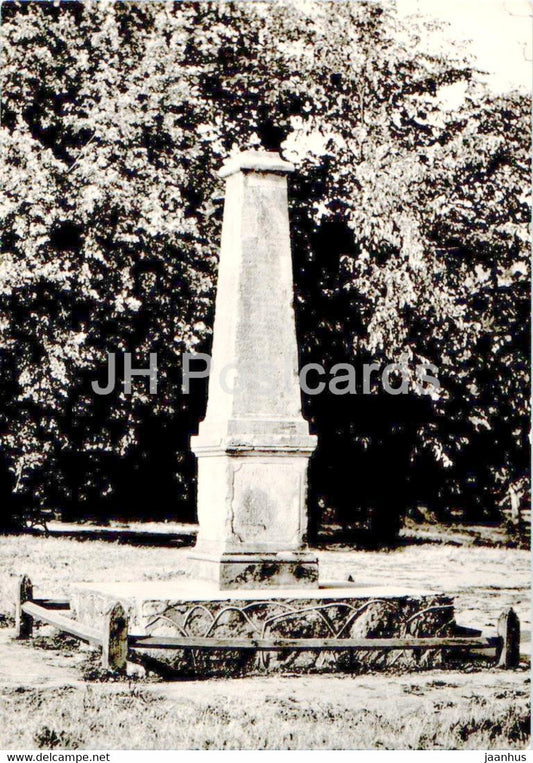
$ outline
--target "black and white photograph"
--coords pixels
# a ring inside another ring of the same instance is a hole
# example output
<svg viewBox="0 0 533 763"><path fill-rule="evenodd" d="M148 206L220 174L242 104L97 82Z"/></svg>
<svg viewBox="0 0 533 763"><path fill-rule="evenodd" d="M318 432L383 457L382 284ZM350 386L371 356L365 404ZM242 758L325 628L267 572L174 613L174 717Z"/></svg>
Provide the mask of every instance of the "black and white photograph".
<svg viewBox="0 0 533 763"><path fill-rule="evenodd" d="M170 751L353 751L363 761L395 751L473 751L472 761L526 761L530 746L531 638L530 482L532 5L526 0L3 0L0 5L0 747L3 761L170 761Z"/></svg>

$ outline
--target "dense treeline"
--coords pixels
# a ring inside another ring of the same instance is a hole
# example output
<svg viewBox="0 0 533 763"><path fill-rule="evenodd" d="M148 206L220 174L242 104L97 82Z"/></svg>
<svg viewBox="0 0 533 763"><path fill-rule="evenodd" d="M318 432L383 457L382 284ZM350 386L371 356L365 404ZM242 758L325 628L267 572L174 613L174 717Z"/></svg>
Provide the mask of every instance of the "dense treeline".
<svg viewBox="0 0 533 763"><path fill-rule="evenodd" d="M0 436L4 519L28 508L47 507L75 515L194 518L195 466L187 441L205 410L205 388L197 385L187 398L180 393L180 355L190 349L209 351L223 187L215 172L232 149L261 146L280 151L298 166L291 184L291 220L301 361L326 365L402 362L409 393L391 396L376 387L371 395L307 395L303 406L321 442L312 463L310 504L314 522L331 509L345 523L370 515L386 535L406 508L424 503L442 513L459 508L470 518L496 517L511 489L524 493L528 461L527 429L529 328L528 263L529 98L518 93L494 96L459 48L443 57L429 45L436 29L396 18L392 5L372 3L26 3L2 7L2 251L0 263ZM134 384L133 394L94 395L90 382L105 378L107 353L133 352L136 365L147 366L150 351L158 353L158 395L150 396L144 382ZM442 387L437 394L422 395L410 373L419 361L436 365Z"/></svg>

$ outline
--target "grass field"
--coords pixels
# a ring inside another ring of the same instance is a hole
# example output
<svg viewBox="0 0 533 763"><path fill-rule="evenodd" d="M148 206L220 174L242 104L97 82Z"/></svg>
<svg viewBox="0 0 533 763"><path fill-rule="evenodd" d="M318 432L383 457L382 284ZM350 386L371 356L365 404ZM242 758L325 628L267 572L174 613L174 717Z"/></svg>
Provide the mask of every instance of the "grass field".
<svg viewBox="0 0 533 763"><path fill-rule="evenodd" d="M210 691L191 699L187 684L174 685L169 692L133 685L116 692L103 685L3 692L0 710L0 746L7 748L61 747L92 749L206 749L358 749L383 748L387 749L456 748L479 749L523 748L527 744L529 729L527 692L519 693L505 685L490 699L474 695L457 702L453 695L458 693L457 682L442 673L430 679L438 688L411 679L394 685L393 696L377 708L373 702L369 708L361 706L361 686L352 678L313 678L307 682L305 697L290 684L303 683L303 679L262 680L263 696L248 692L254 679L240 679L230 692ZM375 694L377 681L390 683L392 678L367 676L366 690ZM412 690L426 694L425 702L408 702Z"/></svg>
<svg viewBox="0 0 533 763"><path fill-rule="evenodd" d="M83 666L90 653L75 647L61 648L51 640L39 642L42 648L11 642L8 627L0 631L0 748L173 749L181 748L246 749L363 749L376 748L507 749L526 748L529 737L529 674L526 666L512 672L495 669L445 670L398 674L367 674L360 676L261 676L227 680L165 682L154 678L106 683L82 680ZM518 611L523 625L529 630L529 554L522 550L432 544L405 546L390 552L320 551L321 573L325 579L347 580L348 576L363 583L392 584L398 589L429 588L455 594L458 622L487 629L494 627L499 612L511 605ZM11 624L14 584L21 571L29 574L40 594L67 594L71 582L107 580L170 580L185 573L187 549L136 547L105 542L21 536L0 538L0 609L6 626Z"/></svg>

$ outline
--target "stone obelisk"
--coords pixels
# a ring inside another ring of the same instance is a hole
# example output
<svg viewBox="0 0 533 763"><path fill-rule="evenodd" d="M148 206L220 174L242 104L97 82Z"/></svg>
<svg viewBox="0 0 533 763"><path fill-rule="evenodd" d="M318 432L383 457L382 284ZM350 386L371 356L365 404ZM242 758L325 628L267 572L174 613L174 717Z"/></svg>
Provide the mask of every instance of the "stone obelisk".
<svg viewBox="0 0 533 763"><path fill-rule="evenodd" d="M190 552L192 577L168 580L77 584L71 589L70 608L76 618L104 632L110 610L118 601L129 615L132 632L151 636L136 639L136 648L153 649L158 637L174 639L174 649L158 650L156 663L165 660L173 671L193 670L197 676L242 674L243 670L313 672L322 669L354 672L354 662L341 657L333 664L320 658L324 638L354 639L397 638L399 634L438 635L453 622L453 599L441 594L424 594L350 584L318 587L318 561L305 546L306 512L306 470L316 443L301 415L287 200L287 175L293 168L276 154L256 152L239 154L222 169L227 184L207 413L192 444L199 461L198 508L200 529L196 548ZM277 648L285 638L315 638L314 650L301 653L285 645L280 652ZM276 648L259 656L254 650L262 633ZM189 663L183 637L197 644L200 657ZM358 653L357 662L376 667L372 651ZM393 652L385 652L384 665L392 665L396 659ZM249 642L245 651L233 647L244 640ZM417 666L421 657L402 658Z"/></svg>
<svg viewBox="0 0 533 763"><path fill-rule="evenodd" d="M197 436L192 438L192 448L198 459L198 540L191 556L194 576L215 580L221 588L257 588L267 586L289 588L318 587L318 561L305 546L307 520L306 495L308 460L317 443L301 413L288 212L287 175L295 169L275 152L251 151L236 155L223 166L219 176L227 178L207 411Z"/></svg>

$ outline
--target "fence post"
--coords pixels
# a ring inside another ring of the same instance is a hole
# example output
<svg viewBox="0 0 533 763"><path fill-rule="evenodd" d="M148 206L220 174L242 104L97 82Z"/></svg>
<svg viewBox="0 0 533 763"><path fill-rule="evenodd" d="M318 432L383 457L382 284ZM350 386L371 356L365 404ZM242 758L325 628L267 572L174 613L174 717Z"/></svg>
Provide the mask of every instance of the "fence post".
<svg viewBox="0 0 533 763"><path fill-rule="evenodd" d="M17 585L15 612L15 638L20 639L27 639L31 638L33 631L33 618L22 610L22 604L33 599L33 586L31 580L26 574L19 578Z"/></svg>
<svg viewBox="0 0 533 763"><path fill-rule="evenodd" d="M498 657L498 667L507 668L514 668L519 665L520 655L520 622L518 617L512 608L508 611L501 614L498 620L497 631L501 641Z"/></svg>
<svg viewBox="0 0 533 763"><path fill-rule="evenodd" d="M106 615L104 626L102 649L102 668L123 673L126 671L128 649L128 618L121 604L118 602L111 606Z"/></svg>

